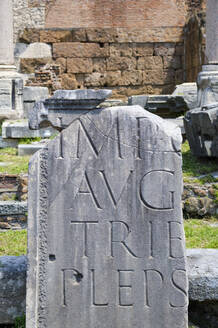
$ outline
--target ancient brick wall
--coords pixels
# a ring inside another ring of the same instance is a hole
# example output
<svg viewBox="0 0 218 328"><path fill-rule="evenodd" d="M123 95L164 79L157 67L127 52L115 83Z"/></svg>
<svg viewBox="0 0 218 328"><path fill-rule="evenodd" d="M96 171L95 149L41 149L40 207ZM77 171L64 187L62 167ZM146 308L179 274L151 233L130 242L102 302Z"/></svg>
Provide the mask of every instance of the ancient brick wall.
<svg viewBox="0 0 218 328"><path fill-rule="evenodd" d="M28 4L28 10L44 9L45 13L41 21L40 26L28 25L26 31L21 31L19 41L27 43L36 42L43 42L51 45L52 53L52 66L59 65L60 69L58 80L63 88L69 89L78 88L96 88L101 87L112 88L115 96L121 97L137 94L156 94L171 93L176 84L184 82L187 74L187 69L184 65L184 43L186 20L191 11L200 10L204 1L177 0L64 0L19 0ZM46 63L42 59L31 61L31 59L22 59L21 66L21 71L26 73L34 69L40 72L35 80L29 83L40 85L52 84L46 76L48 69L46 65L46 73L43 73L42 65ZM40 76L44 78L40 82Z"/></svg>

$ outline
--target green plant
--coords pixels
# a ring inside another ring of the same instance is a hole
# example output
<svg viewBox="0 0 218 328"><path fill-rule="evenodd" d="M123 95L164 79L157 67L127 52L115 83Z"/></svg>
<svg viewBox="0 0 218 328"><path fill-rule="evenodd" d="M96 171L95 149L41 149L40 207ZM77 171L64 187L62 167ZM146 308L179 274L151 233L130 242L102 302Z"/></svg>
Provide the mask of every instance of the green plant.
<svg viewBox="0 0 218 328"><path fill-rule="evenodd" d="M40 141L43 139L40 137L35 137L33 138L23 138L19 139L19 144L32 144L30 143Z"/></svg>
<svg viewBox="0 0 218 328"><path fill-rule="evenodd" d="M17 256L26 254L27 248L27 234L26 230L20 230L16 231L12 230L9 230L4 232L0 232L0 256L4 256L6 255L13 256Z"/></svg>
<svg viewBox="0 0 218 328"><path fill-rule="evenodd" d="M216 217L212 217L214 218L206 219L189 219L185 220L184 224L186 240L186 247L189 248L218 248L218 221Z"/></svg>
<svg viewBox="0 0 218 328"><path fill-rule="evenodd" d="M201 175L210 175L211 172L217 171L218 165L218 159L198 158L192 155L188 142L186 140L186 142L182 144L183 167L183 175L188 183L187 179L191 177L195 177L197 181L195 182L199 182L198 176ZM206 180L212 178L207 178L205 177ZM194 182L193 179L192 182Z"/></svg>
<svg viewBox="0 0 218 328"><path fill-rule="evenodd" d="M15 328L24 328L26 327L25 322L26 318L24 314L23 316L15 318L15 325L14 323Z"/></svg>
<svg viewBox="0 0 218 328"><path fill-rule="evenodd" d="M5 164L4 166L0 166L0 173L14 174L27 173L28 171L28 165L30 157L31 156L17 156L17 149L13 148L6 148L4 149L0 149L0 162L4 162Z"/></svg>

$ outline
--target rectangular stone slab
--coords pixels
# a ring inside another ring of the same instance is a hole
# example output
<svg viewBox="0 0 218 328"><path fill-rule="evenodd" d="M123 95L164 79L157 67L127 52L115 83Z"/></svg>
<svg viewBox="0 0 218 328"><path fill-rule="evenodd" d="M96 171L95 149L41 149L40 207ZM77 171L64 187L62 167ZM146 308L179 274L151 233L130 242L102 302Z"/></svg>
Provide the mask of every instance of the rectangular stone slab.
<svg viewBox="0 0 218 328"><path fill-rule="evenodd" d="M93 110L76 117L73 123L32 158L29 173L29 209L28 258L29 264L27 289L27 328L134 328L187 328L187 283L184 236L181 206L182 177L181 164L181 134L179 128L146 111L139 106L127 106Z"/></svg>

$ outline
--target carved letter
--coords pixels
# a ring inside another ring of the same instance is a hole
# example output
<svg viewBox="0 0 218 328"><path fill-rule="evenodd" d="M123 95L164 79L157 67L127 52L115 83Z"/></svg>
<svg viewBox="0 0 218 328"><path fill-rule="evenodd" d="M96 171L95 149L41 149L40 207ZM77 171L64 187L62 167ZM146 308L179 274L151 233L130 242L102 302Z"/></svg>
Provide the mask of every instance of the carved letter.
<svg viewBox="0 0 218 328"><path fill-rule="evenodd" d="M169 171L163 170L154 170L156 171L151 171L145 174L141 181L140 190L140 196L142 201L145 206L151 209L158 210L169 210L174 208L174 173Z"/></svg>
<svg viewBox="0 0 218 328"><path fill-rule="evenodd" d="M177 291L177 293L172 293L173 298L170 303L171 307L175 307L175 308L179 307L183 307L187 305L187 280L186 271L184 270L175 270L172 274L172 282L173 286Z"/></svg>
<svg viewBox="0 0 218 328"><path fill-rule="evenodd" d="M103 288L106 286L107 286L107 273L105 270L101 270L101 272L97 272L99 271L93 269L92 271L91 269L92 277L92 295L93 293L92 300L92 305L97 306L107 306L109 302L108 301L107 288Z"/></svg>
<svg viewBox="0 0 218 328"><path fill-rule="evenodd" d="M182 229L181 223L174 221L170 221L172 222L168 222L169 226L169 256L172 258L183 258L184 256L183 243L181 235Z"/></svg>
<svg viewBox="0 0 218 328"><path fill-rule="evenodd" d="M78 224L83 225L83 235L82 239L83 241L83 254L82 256L88 257L88 225L93 224L98 224L98 221L87 221L89 222L82 221L84 222L76 221L71 221L71 224L78 225Z"/></svg>
<svg viewBox="0 0 218 328"><path fill-rule="evenodd" d="M81 281L83 277L83 276L80 272L75 269L64 269L62 270L63 278L63 289L62 304L63 306L67 306L67 298L68 300L70 293L71 295L71 290L69 290L69 286L68 285L69 283L72 288L72 284L74 286L78 285ZM69 296L68 294L69 291Z"/></svg>
<svg viewBox="0 0 218 328"><path fill-rule="evenodd" d="M118 248L114 246L119 246L117 245L121 244L128 254L134 257L139 258L130 248L127 240L130 233L131 233L128 225L124 222L120 221L115 221L117 222L111 222L111 256L114 257L114 253L117 249Z"/></svg>
<svg viewBox="0 0 218 328"><path fill-rule="evenodd" d="M160 295L160 291L162 290L163 284L163 277L162 273L157 270L151 269L149 269L144 271L145 273L145 305L149 307L151 307L157 303L157 295L161 296Z"/></svg>
<svg viewBox="0 0 218 328"><path fill-rule="evenodd" d="M119 274L119 305L122 306L131 306L133 305L132 286L132 276L134 271L132 270L118 270Z"/></svg>

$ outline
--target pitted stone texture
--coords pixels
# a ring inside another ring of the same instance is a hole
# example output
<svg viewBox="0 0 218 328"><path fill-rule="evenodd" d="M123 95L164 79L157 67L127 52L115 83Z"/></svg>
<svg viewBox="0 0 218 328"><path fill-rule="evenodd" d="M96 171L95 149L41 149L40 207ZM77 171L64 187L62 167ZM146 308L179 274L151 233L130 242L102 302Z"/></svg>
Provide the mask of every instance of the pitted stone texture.
<svg viewBox="0 0 218 328"><path fill-rule="evenodd" d="M0 259L0 324L12 323L16 317L22 316L25 312L25 305L26 283L26 256L15 257L17 256L2 256Z"/></svg>
<svg viewBox="0 0 218 328"><path fill-rule="evenodd" d="M205 106L203 111L200 107L187 112L184 118L184 125L186 133L187 138L192 152L195 156L200 157L218 157L218 103L210 106Z"/></svg>
<svg viewBox="0 0 218 328"><path fill-rule="evenodd" d="M1 20L0 21L0 65L12 65L14 64L13 43L13 19L12 4L12 0L1 0L0 3Z"/></svg>
<svg viewBox="0 0 218 328"><path fill-rule="evenodd" d="M218 32L217 34L218 26L218 1L216 0L207 0L207 6L206 33L206 54L207 62L210 64L217 63L218 65Z"/></svg>
<svg viewBox="0 0 218 328"><path fill-rule="evenodd" d="M52 328L67 327L86 328L96 327L139 328L187 328L187 281L184 237L181 210L182 175L181 166L181 136L179 128L146 111L139 106L127 106L93 110L76 117L69 127L48 144L47 148L35 154L30 163L29 214L29 265L27 289L27 328Z"/></svg>
<svg viewBox="0 0 218 328"><path fill-rule="evenodd" d="M174 96L182 96L187 105L187 107L189 110L195 108L197 105L197 87L196 83L183 83L178 85L177 85L173 93L171 94Z"/></svg>
<svg viewBox="0 0 218 328"><path fill-rule="evenodd" d="M218 301L218 269L216 264L218 261L218 253L216 249L188 249L187 254L189 277L189 298L193 301L201 301L199 302L208 301Z"/></svg>
<svg viewBox="0 0 218 328"><path fill-rule="evenodd" d="M100 90L85 89L83 90L57 90L52 97L44 101L40 101L35 104L33 108L29 113L29 124L30 128L34 130L43 127L51 125L57 129L61 130L69 126L71 122L75 119L75 115L80 116L84 111L91 110L95 108L99 105L104 102L104 100L110 96L112 92L111 90L102 89Z"/></svg>

